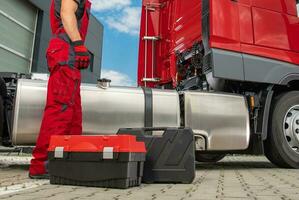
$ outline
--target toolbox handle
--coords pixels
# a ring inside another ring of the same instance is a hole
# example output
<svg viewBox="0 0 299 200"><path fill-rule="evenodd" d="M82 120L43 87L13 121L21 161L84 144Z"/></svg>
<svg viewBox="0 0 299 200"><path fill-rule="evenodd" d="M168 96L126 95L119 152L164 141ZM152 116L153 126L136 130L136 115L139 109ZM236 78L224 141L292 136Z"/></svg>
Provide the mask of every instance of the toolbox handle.
<svg viewBox="0 0 299 200"><path fill-rule="evenodd" d="M170 128L168 127L169 128L165 127L144 127L143 130L146 131L165 131Z"/></svg>
<svg viewBox="0 0 299 200"><path fill-rule="evenodd" d="M141 128L123 128L119 129L117 134L125 134L127 133L135 135L136 133L137 135L141 134L146 136L147 135L152 135L152 132L157 131L164 131L162 135L163 135L169 130L175 130L184 129L184 127L145 127ZM151 134L148 134L149 133Z"/></svg>
<svg viewBox="0 0 299 200"><path fill-rule="evenodd" d="M162 136L166 133L169 128L165 127L144 127L143 130L142 130L145 136L148 135L152 136L153 134L153 132L163 131L163 134L160 136Z"/></svg>

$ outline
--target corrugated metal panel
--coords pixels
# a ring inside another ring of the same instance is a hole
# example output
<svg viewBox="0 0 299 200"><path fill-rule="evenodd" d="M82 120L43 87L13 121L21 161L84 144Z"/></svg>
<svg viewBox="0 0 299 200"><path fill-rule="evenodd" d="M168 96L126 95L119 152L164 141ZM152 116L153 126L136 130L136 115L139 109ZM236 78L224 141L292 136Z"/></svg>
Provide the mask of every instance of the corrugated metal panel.
<svg viewBox="0 0 299 200"><path fill-rule="evenodd" d="M36 25L37 17L37 9L27 1L13 0L2 0L0 3L0 67L0 71L13 72L28 73L30 72L33 52L33 46L34 42Z"/></svg>

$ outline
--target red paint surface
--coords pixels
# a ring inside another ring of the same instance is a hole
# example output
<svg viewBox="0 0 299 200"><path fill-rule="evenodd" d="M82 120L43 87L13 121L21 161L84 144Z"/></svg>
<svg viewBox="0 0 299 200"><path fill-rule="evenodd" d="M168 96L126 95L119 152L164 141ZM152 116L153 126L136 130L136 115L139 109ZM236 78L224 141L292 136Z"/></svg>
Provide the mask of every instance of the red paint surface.
<svg viewBox="0 0 299 200"><path fill-rule="evenodd" d="M55 151L55 147L64 147L64 152L103 152L105 147L113 147L113 152L122 152L145 153L146 151L144 142L136 142L136 136L128 135L122 135L100 136L79 136L75 135L73 136L52 136L50 142L48 151Z"/></svg>
<svg viewBox="0 0 299 200"><path fill-rule="evenodd" d="M297 15L295 0L240 0L236 1L228 0L210 0L210 37L209 42L211 47L274 59L299 65L299 19ZM156 51L154 54L154 70L152 70L152 45L150 41L147 48L147 54L145 54L145 41L140 39L138 71L138 85L144 86L143 78L158 78L161 80L157 83L150 83L146 86L154 87L169 84L176 86L177 82L177 73L176 66L177 58L175 52L183 52L191 48L195 42L201 41L202 26L201 28L201 1L197 0L143 0L141 27L140 35L142 39L145 34L146 16L148 19L148 36L158 36L161 38L156 44ZM150 12L146 15L145 6L149 4L158 4L162 6Z"/></svg>
<svg viewBox="0 0 299 200"><path fill-rule="evenodd" d="M201 41L201 3L197 0L190 0L186 1L180 0L143 0L140 37L139 57L138 68L138 85L143 86L146 84L141 80L144 78L160 78L160 83L149 83L146 85L151 87L176 82L176 59L175 52L182 52L191 47L195 41ZM161 39L156 42L154 54L154 64L152 61L152 52L153 46L151 41L147 42L147 48L145 48L146 42L143 38L145 36L157 36ZM146 7L150 7L150 9L146 14Z"/></svg>
<svg viewBox="0 0 299 200"><path fill-rule="evenodd" d="M211 47L216 47L222 49L227 49L240 52L240 32L239 15L239 11L238 4L234 2L225 0L212 0L210 7L211 10L210 15L210 41Z"/></svg>

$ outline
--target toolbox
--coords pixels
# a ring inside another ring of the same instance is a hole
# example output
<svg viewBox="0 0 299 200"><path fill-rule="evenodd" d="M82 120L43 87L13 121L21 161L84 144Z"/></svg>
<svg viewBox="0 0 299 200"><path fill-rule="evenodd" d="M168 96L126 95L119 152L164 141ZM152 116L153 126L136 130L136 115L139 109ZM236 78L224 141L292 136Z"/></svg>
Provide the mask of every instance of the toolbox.
<svg viewBox="0 0 299 200"><path fill-rule="evenodd" d="M50 181L51 184L68 185L89 186L113 188L127 188L140 185L143 172L146 150L144 142L136 142L136 136L130 135L115 135L113 136L55 136L51 137L48 153Z"/></svg>
<svg viewBox="0 0 299 200"><path fill-rule="evenodd" d="M142 180L142 182L147 183L192 183L194 179L195 175L195 159L194 138L193 131L189 128L142 128L138 129L134 128L132 129L121 129L118 131L118 135L127 134L131 134L137 136L137 140L145 142L146 147L147 151L146 158ZM156 134L161 132L162 130L162 134Z"/></svg>

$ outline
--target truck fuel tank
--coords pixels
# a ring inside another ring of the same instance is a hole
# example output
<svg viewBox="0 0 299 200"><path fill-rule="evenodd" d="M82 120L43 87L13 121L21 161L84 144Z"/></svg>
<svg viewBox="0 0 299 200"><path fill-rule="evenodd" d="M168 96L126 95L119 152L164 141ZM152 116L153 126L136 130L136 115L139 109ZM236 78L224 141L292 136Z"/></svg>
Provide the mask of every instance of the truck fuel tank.
<svg viewBox="0 0 299 200"><path fill-rule="evenodd" d="M206 151L212 151L239 150L244 150L248 148L250 139L250 127L248 107L244 96L221 93L188 91L184 92L185 112L185 126L191 128L195 135L201 135L205 136L207 142Z"/></svg>
<svg viewBox="0 0 299 200"><path fill-rule="evenodd" d="M147 123L151 123L155 127L180 127L180 107L179 96L177 92L173 90L146 89L148 92L141 88L119 87L111 87L104 89L92 84L82 84L81 89L83 116L83 134L87 135L104 134L116 134L119 128L136 128L145 127ZM13 114L13 126L12 141L14 145L34 145L39 132L46 99L47 82L39 80L19 79L18 81Z"/></svg>

